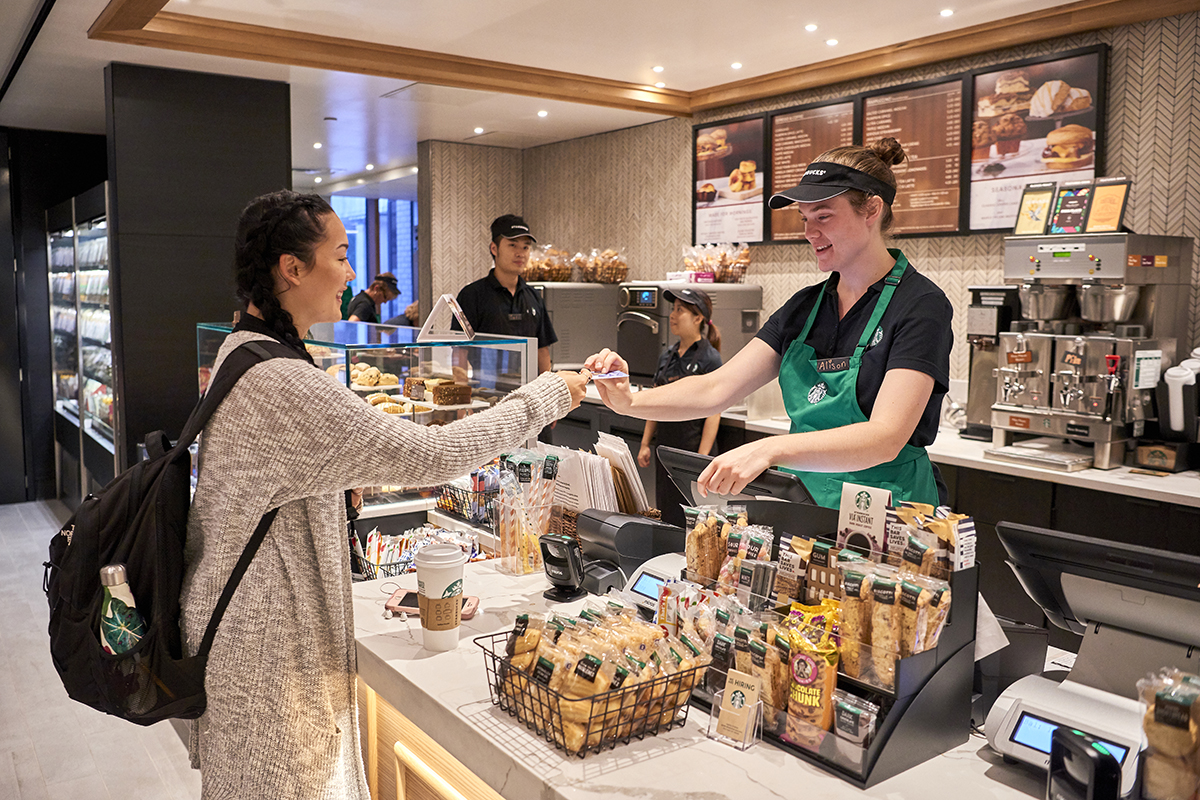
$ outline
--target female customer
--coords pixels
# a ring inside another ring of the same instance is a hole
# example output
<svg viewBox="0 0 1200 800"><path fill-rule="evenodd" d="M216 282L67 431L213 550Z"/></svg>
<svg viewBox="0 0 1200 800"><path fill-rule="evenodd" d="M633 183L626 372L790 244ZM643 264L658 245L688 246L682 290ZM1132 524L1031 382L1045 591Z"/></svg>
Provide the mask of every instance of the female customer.
<svg viewBox="0 0 1200 800"><path fill-rule="evenodd" d="M396 277L391 272L383 272L378 274L369 287L355 296L349 303L347 321L356 322L379 323L379 311L383 303L396 299L400 294Z"/></svg>
<svg viewBox="0 0 1200 800"><path fill-rule="evenodd" d="M936 435L941 400L948 388L951 306L941 290L913 268L900 250L885 247L897 186L891 167L905 158L899 142L888 137L869 147L843 147L828 151L809 165L799 185L769 199L772 209L795 203L804 220L806 237L827 280L799 291L769 319L756 337L718 371L634 394L625 379L599 381L598 388L605 403L618 412L662 422L718 413L778 375L791 424L790 433L754 441L716 457L697 481L702 493L737 493L766 468L779 465L797 473L819 505L838 508L844 481L891 489L894 498L936 503L944 497L925 449ZM597 373L626 367L620 356L605 349L585 363Z"/></svg>
<svg viewBox="0 0 1200 800"><path fill-rule="evenodd" d="M346 256L348 242L342 223L322 198L283 191L254 199L241 215L235 244L236 286L246 311L218 354L214 374L230 351L246 341L272 338L292 345L302 359L278 358L255 365L239 381L203 430L199 479L189 519L182 605L185 641L190 654L196 651L217 599L249 537L265 511L281 509L227 609L210 655L206 674L207 710L193 725L190 748L193 765L201 770L203 798L283 798L368 800L356 721L354 632L343 492L352 487L386 484L431 485L456 477L529 438L582 400L586 374L548 373L508 396L494 408L443 427L425 427L380 413L310 362L301 340L312 324L339 320L341 293L354 274Z"/></svg>
<svg viewBox="0 0 1200 800"><path fill-rule="evenodd" d="M690 288L664 291L664 297L674 305L668 320L671 334L679 337L679 342L663 351L654 378L654 386L666 385L687 376L706 374L721 367L719 329L711 322L712 306L709 296L702 289ZM646 421L638 457L639 467L648 467L651 460L651 440L657 436L658 444L708 455L712 452L720 420L719 413L706 418L677 422ZM664 467L656 460L656 504L666 522L682 526L684 518L681 506L687 501L674 485Z"/></svg>

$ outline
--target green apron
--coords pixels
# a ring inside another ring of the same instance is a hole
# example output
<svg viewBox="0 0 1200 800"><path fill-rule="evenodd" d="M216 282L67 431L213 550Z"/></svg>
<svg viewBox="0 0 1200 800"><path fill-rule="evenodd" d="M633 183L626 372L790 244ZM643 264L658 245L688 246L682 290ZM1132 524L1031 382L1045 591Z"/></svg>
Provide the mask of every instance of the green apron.
<svg viewBox="0 0 1200 800"><path fill-rule="evenodd" d="M857 401L856 386L862 357L886 310L908 262L900 250L888 249L896 261L853 354L849 357L813 360L814 349L805 342L822 304L822 296L818 297L799 337L789 346L782 359L779 378L786 409L791 420L790 433L799 433L832 429L868 420ZM833 473L787 470L800 477L819 506L839 508L843 483L848 482L890 490L894 502L908 500L938 505L938 492L931 463L924 448L906 444L892 461L854 472Z"/></svg>

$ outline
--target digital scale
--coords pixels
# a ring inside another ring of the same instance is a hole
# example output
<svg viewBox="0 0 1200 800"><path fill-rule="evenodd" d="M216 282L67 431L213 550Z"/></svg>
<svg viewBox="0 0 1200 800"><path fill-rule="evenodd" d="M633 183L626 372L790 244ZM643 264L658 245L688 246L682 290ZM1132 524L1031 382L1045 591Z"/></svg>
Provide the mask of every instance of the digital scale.
<svg viewBox="0 0 1200 800"><path fill-rule="evenodd" d="M686 557L680 553L667 553L650 559L637 568L624 587L626 593L630 595L643 614L648 614L652 619L656 611L660 587L669 581L679 581L686 564Z"/></svg>
<svg viewBox="0 0 1200 800"><path fill-rule="evenodd" d="M1136 780L1138 755L1143 746L1142 717L1139 701L1069 681L1060 683L1037 676L1028 676L1013 683L998 699L987 716L985 728L989 745L1005 758L1024 762L1045 769L1049 769L1052 734L1059 726L1081 732L1099 741L1121 764L1121 796L1129 795Z"/></svg>

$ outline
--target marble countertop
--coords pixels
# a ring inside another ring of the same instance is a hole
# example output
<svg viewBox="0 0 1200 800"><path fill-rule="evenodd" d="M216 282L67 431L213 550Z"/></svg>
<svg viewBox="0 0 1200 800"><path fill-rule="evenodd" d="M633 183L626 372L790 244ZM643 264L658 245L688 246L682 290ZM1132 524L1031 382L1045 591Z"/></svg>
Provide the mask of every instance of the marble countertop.
<svg viewBox="0 0 1200 800"><path fill-rule="evenodd" d="M651 800L701 800L811 797L954 800L970 795L982 798L1043 798L1045 775L1021 766L1008 766L975 735L957 748L864 791L766 742L744 753L706 738L707 713L693 706L684 727L583 758L568 756L490 703L482 652L472 638L510 629L517 613L546 611L549 606L540 593L550 586L543 574L515 577L497 573L493 561L466 565L465 591L482 599L478 616L463 624L458 649L435 654L422 648L419 619L383 619L383 602L397 586L415 589L415 574L353 585L358 671L364 681L504 797L519 800L531 798L570 800L623 797Z"/></svg>

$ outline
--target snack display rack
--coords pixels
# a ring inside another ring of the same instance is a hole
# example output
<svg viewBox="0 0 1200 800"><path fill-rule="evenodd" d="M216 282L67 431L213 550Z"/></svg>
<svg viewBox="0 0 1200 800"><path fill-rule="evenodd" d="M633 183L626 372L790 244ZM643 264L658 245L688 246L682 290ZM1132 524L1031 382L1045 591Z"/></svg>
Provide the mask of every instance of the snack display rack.
<svg viewBox="0 0 1200 800"><path fill-rule="evenodd" d="M796 738L809 744L802 745L786 740L783 722L773 725L768 721L773 709L766 707L762 739L865 789L962 744L970 736L970 713L978 582L978 567L948 573L953 602L936 648L895 661L894 687L886 689L877 682L852 678L838 672L837 688L874 699L880 707L873 736L859 745L838 736L836 732L813 727ZM833 540L826 533L836 527L836 511L829 526L828 510L777 501L746 501L749 517L753 523L771 525L779 535L795 535ZM693 694L693 702L711 711L712 697L701 680Z"/></svg>
<svg viewBox="0 0 1200 800"><path fill-rule="evenodd" d="M532 675L513 668L505 659L506 644L511 632L476 637L473 641L482 649L491 701L558 748L582 757L682 726L687 720L691 690L706 668L699 666L586 698L567 697L539 682L536 669ZM581 738L568 736L572 726L581 726L587 733Z"/></svg>
<svg viewBox="0 0 1200 800"><path fill-rule="evenodd" d="M437 502L437 508L456 517L473 524L491 525L493 520L493 509L499 493L498 489L479 491L473 491L449 484L442 484Z"/></svg>

